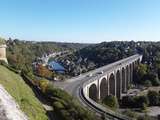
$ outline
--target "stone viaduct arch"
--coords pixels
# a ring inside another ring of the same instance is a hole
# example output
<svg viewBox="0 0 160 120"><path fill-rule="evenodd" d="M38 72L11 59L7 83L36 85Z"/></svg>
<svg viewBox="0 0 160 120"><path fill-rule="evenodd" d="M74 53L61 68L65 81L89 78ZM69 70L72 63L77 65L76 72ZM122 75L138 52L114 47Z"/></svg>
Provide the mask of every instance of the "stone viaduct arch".
<svg viewBox="0 0 160 120"><path fill-rule="evenodd" d="M109 91L108 86L108 81L105 77L101 80L100 87L100 99L104 99L108 94L108 89Z"/></svg>
<svg viewBox="0 0 160 120"><path fill-rule="evenodd" d="M116 85L116 96L119 98L121 98L121 88L122 82L121 84L122 80L120 71L119 69L116 73L116 82L117 80Z"/></svg>
<svg viewBox="0 0 160 120"><path fill-rule="evenodd" d="M89 88L89 98L90 98L95 101L97 101L98 94L96 93L98 93L97 86L94 84L92 84Z"/></svg>
<svg viewBox="0 0 160 120"><path fill-rule="evenodd" d="M116 96L116 81L115 76L112 72L109 78L109 93L112 95Z"/></svg>

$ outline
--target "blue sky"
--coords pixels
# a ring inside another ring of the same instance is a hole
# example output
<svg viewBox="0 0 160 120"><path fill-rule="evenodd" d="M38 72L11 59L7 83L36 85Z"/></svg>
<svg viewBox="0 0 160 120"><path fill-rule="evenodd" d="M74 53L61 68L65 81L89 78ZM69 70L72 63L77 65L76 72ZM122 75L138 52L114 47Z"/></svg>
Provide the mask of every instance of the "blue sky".
<svg viewBox="0 0 160 120"><path fill-rule="evenodd" d="M0 7L0 36L7 38L9 37L22 39L27 40L38 40L56 41L92 43L115 40L149 40L156 41L160 40L160 0L1 0Z"/></svg>

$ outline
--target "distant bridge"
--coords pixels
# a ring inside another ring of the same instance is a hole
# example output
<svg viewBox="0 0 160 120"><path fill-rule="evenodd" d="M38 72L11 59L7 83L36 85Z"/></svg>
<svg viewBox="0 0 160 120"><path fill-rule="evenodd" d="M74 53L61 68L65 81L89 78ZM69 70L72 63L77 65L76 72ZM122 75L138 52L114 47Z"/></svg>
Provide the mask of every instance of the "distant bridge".
<svg viewBox="0 0 160 120"><path fill-rule="evenodd" d="M113 117L111 118L124 119L124 120L129 119L124 116L120 114L116 113L97 103L94 101L105 98L108 95L113 95L120 99L122 98L122 94L127 92L128 89L130 84L133 80L133 71L136 66L140 63L142 59L142 55L137 54L118 61L105 66L99 68L74 78L67 80L64 82L59 82L55 83L57 86L67 91L74 96L78 98L83 105L99 114L108 114L106 115Z"/></svg>

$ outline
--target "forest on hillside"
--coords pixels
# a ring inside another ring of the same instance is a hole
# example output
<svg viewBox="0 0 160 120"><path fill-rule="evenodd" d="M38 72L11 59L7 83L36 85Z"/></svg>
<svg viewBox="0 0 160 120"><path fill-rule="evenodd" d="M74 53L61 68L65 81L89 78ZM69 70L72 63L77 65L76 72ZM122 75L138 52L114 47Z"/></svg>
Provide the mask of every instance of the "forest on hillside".
<svg viewBox="0 0 160 120"><path fill-rule="evenodd" d="M32 62L36 60L38 57L42 57L45 54L49 54L54 52L63 51L67 50L74 51L78 49L80 49L88 45L88 44L71 43L67 43L49 42L42 42L30 41L26 41L15 39L14 40L10 38L8 39L10 40L6 40L7 48L7 57L9 64L13 67L17 69L28 71L32 70Z"/></svg>
<svg viewBox="0 0 160 120"><path fill-rule="evenodd" d="M158 70L157 65L160 61L160 42L139 42L129 41L131 42L124 41L104 42L97 44L91 44L69 43L65 43L45 42L23 41L17 39L11 40L13 39L10 39L6 41L8 47L7 48L7 57L10 65L15 68L18 69L27 71L31 71L32 69L32 62L36 60L37 57L41 57L43 54L50 53L57 51L61 51L68 50L72 51L72 53L64 56L59 56L55 58L54 59L64 66L66 70L66 74L71 76L75 76L88 71L99 67L116 61L125 58L134 54L138 53L143 55L143 59L142 63L144 63L151 67L152 68L156 68L152 71L156 71Z"/></svg>

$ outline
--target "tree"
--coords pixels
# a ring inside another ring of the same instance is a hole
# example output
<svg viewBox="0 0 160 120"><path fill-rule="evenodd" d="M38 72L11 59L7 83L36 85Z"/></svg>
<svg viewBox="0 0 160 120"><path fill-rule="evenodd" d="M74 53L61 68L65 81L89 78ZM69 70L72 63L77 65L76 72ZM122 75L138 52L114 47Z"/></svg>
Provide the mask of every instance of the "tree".
<svg viewBox="0 0 160 120"><path fill-rule="evenodd" d="M142 83L143 78L147 73L147 65L145 64L139 64L139 65L135 71L134 74L134 81L137 83Z"/></svg>
<svg viewBox="0 0 160 120"><path fill-rule="evenodd" d="M112 108L118 108L119 105L118 104L117 98L115 96L111 95L107 96L106 96L103 101L104 104Z"/></svg>
<svg viewBox="0 0 160 120"><path fill-rule="evenodd" d="M49 78L53 78L53 73L44 66L40 65L39 65L37 69L37 74L42 77Z"/></svg>
<svg viewBox="0 0 160 120"><path fill-rule="evenodd" d="M148 98L145 96L126 96L122 98L122 104L124 107L133 108L142 108L143 109L145 104L145 106L148 106L149 102Z"/></svg>
<svg viewBox="0 0 160 120"><path fill-rule="evenodd" d="M41 88L42 92L45 92L49 84L49 81L44 79L43 80L39 80L39 87Z"/></svg>
<svg viewBox="0 0 160 120"><path fill-rule="evenodd" d="M147 97L145 96L137 96L135 97L134 98L135 104L134 102L135 106L139 107L137 108L142 108L143 109L145 105L146 107L149 103L149 101Z"/></svg>
<svg viewBox="0 0 160 120"><path fill-rule="evenodd" d="M160 85L160 81L159 81L157 73L153 72L149 72L145 77L149 79L151 82L153 86L157 86Z"/></svg>

